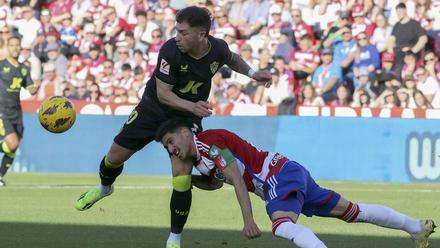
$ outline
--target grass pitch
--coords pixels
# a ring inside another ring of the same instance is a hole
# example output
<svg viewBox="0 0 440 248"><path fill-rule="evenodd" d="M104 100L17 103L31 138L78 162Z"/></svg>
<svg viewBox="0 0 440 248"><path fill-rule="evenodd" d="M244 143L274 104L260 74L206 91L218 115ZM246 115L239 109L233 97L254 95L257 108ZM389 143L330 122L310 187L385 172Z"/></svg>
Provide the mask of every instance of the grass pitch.
<svg viewBox="0 0 440 248"><path fill-rule="evenodd" d="M171 179L166 177L153 177L123 176L118 178L113 195L99 202L89 210L82 212L73 209L74 202L81 193L99 182L96 175L36 174L19 174L9 173L6 178L9 187L0 188L0 248L60 248L65 247L80 248L132 248L163 248L168 233L169 219L169 201L171 193ZM288 241L271 236L271 223L265 213L264 202L251 195L255 219L260 228L264 232L261 238L248 241L241 234L242 218L234 192L230 186L214 192L208 192L194 189L191 213L183 237L182 248L273 248L293 247ZM417 218L431 218L440 222L440 185L418 184L395 184L340 182L319 182L322 186L332 188L353 201L359 202L384 204ZM331 248L400 248L413 247L409 237L403 232L381 228L366 224L347 224L338 220L315 217L309 218L302 216L298 222L311 228ZM440 235L433 233L431 247L440 248Z"/></svg>

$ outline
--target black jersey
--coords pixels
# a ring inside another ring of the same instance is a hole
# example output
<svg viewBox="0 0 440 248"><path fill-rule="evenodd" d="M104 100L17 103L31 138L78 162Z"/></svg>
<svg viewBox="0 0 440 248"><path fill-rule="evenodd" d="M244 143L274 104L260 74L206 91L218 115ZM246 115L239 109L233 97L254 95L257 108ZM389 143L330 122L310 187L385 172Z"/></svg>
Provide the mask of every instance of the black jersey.
<svg viewBox="0 0 440 248"><path fill-rule="evenodd" d="M211 45L209 52L200 59L196 59L180 51L177 46L174 38L167 41L161 48L159 53L157 65L151 78L148 82L146 88L143 98L143 101L150 98L157 102L168 114L191 115L191 113L185 113L171 108L160 103L157 96L156 87L156 77L162 81L173 86L172 92L176 94L180 98L194 102L202 100L205 101L208 99L211 87L211 79L218 69L230 61L232 55L227 44L222 40L209 36L208 39Z"/></svg>
<svg viewBox="0 0 440 248"><path fill-rule="evenodd" d="M3 118L14 119L21 117L20 92L22 87L26 87L33 84L33 82L30 76L30 72L29 68L22 64L20 62L18 66L15 66L6 59L0 61L0 112L3 116Z"/></svg>

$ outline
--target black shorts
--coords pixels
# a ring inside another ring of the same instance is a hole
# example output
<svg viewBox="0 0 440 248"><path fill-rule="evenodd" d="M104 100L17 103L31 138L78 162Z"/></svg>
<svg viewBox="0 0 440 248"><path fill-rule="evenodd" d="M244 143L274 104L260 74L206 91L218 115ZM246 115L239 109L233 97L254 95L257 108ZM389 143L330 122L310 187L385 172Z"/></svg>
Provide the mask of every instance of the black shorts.
<svg viewBox="0 0 440 248"><path fill-rule="evenodd" d="M0 140L2 140L8 135L12 133L16 133L19 138L22 138L24 130L23 122L22 118L13 119L9 119L2 117L0 117Z"/></svg>
<svg viewBox="0 0 440 248"><path fill-rule="evenodd" d="M153 100L149 99L150 100L143 100L137 105L124 124L119 134L114 138L114 142L123 147L132 150L138 151L153 140L158 129L161 124L169 119L174 117L185 118L197 125L198 129L197 132L202 131L201 118L197 117L191 117L173 116L167 115L165 111Z"/></svg>

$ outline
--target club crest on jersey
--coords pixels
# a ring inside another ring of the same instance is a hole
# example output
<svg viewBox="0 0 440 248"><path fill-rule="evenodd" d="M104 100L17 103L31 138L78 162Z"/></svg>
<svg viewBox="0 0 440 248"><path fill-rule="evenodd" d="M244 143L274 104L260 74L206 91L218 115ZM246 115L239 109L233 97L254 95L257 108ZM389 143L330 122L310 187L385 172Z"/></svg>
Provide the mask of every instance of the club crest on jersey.
<svg viewBox="0 0 440 248"><path fill-rule="evenodd" d="M27 69L23 68L21 70L22 75L25 76L27 75Z"/></svg>
<svg viewBox="0 0 440 248"><path fill-rule="evenodd" d="M210 157L215 158L218 156L219 156L220 152L220 150L217 146L213 145L209 151L209 153Z"/></svg>
<svg viewBox="0 0 440 248"><path fill-rule="evenodd" d="M210 64L210 69L213 75L215 72L216 72L219 66L219 63L215 61L214 62Z"/></svg>
<svg viewBox="0 0 440 248"><path fill-rule="evenodd" d="M180 65L180 72L187 73L188 71L188 64L184 65Z"/></svg>
<svg viewBox="0 0 440 248"><path fill-rule="evenodd" d="M11 69L10 67L4 67L3 70L4 73L9 73Z"/></svg>
<svg viewBox="0 0 440 248"><path fill-rule="evenodd" d="M160 72L164 74L169 75L170 67L169 63L164 59L162 59L160 63Z"/></svg>

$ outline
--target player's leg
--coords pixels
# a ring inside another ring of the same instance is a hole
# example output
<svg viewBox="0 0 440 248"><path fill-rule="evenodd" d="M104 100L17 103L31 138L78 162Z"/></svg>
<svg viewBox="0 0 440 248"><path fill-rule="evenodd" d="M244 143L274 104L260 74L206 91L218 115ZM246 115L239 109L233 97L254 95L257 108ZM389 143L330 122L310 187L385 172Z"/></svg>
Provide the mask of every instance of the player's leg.
<svg viewBox="0 0 440 248"><path fill-rule="evenodd" d="M301 248L326 248L325 244L314 234L312 230L305 226L296 223L300 213L301 213L308 194L307 183L308 185L308 173L303 167L292 161L288 161L280 172L272 176L267 179L264 186L266 204L266 210L272 221L272 231L274 235L288 240Z"/></svg>
<svg viewBox="0 0 440 248"><path fill-rule="evenodd" d="M7 134L3 140L0 144L0 150L3 154L4 153L0 166L0 186L5 186L6 184L3 178L6 174L8 170L12 165L15 155L16 151L18 148L20 140L19 136L14 132Z"/></svg>
<svg viewBox="0 0 440 248"><path fill-rule="evenodd" d="M171 228L169 236L167 240L167 248L179 248L180 246L181 234L188 217L191 205L192 198L191 187L191 173L193 165L192 161L183 161L174 156L175 155L171 156L173 180L172 182L173 186L173 190L170 202L171 220Z"/></svg>
<svg viewBox="0 0 440 248"><path fill-rule="evenodd" d="M81 195L75 204L75 208L80 211L88 209L101 199L106 196L110 195L113 191L113 184L117 177L122 173L124 162L128 160L132 155L154 139L154 135L157 128L157 122L160 117L151 109L156 107L148 106L140 103L128 118L128 119L119 133L114 139L114 141L107 155L102 158L99 168L99 174L101 181L100 186L91 189Z"/></svg>
<svg viewBox="0 0 440 248"><path fill-rule="evenodd" d="M419 220L406 215L386 206L374 204L357 203L353 203L342 197L341 197L338 203L332 211L331 210L330 216L338 218L347 222L360 222L369 223L388 228L402 230L410 234L414 241L415 241L416 247L428 247L428 237L433 233L436 226L433 220Z"/></svg>
<svg viewBox="0 0 440 248"><path fill-rule="evenodd" d="M118 176L122 173L123 169L124 162L128 160L136 151L125 148L113 142L109 151L106 156L104 156L100 163L99 171L99 175L101 180L101 184L97 187L93 188L86 192L81 195L78 199L75 204L75 208L80 211L88 209L94 205L98 201L103 198L112 194L113 190L113 184Z"/></svg>

